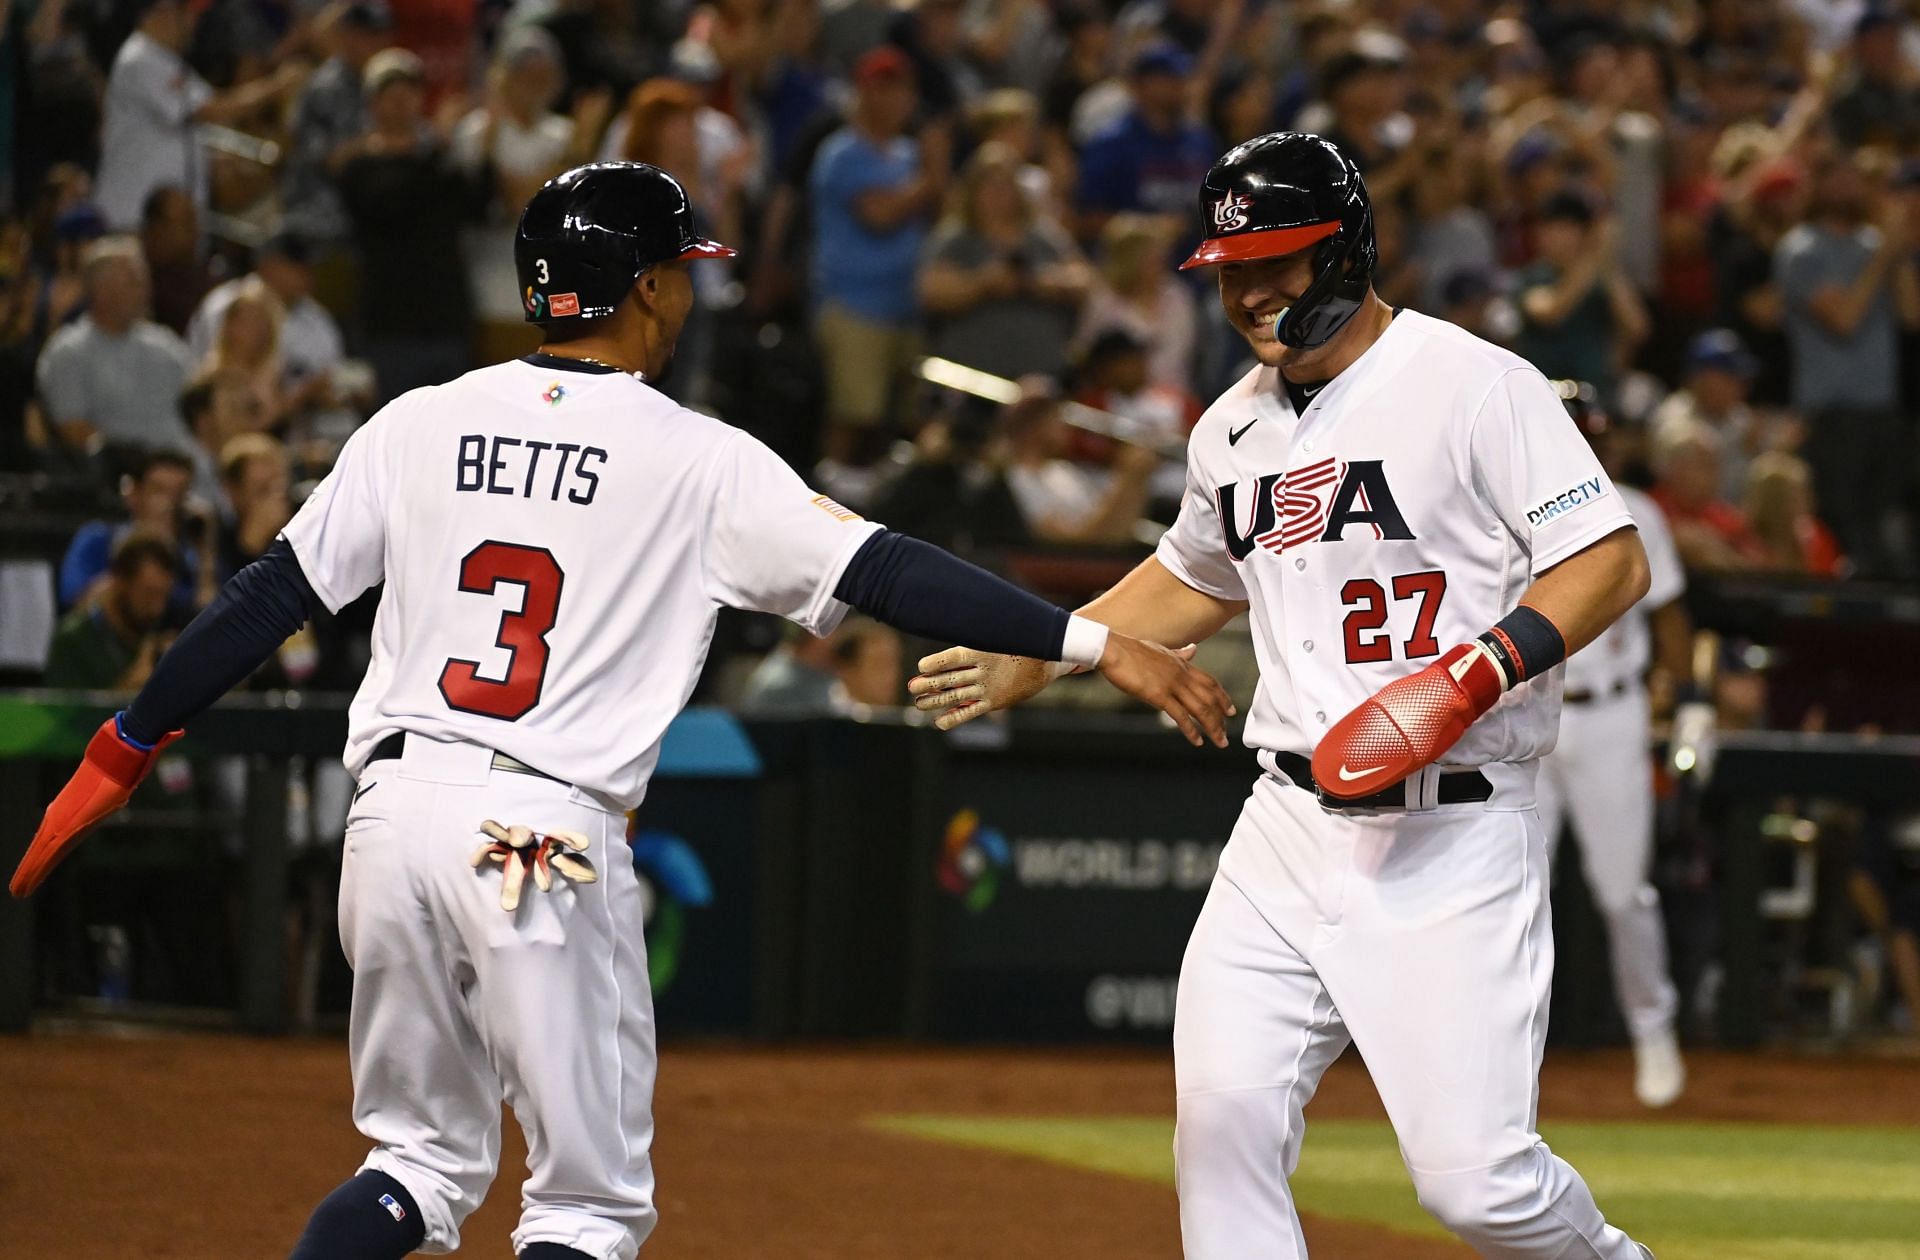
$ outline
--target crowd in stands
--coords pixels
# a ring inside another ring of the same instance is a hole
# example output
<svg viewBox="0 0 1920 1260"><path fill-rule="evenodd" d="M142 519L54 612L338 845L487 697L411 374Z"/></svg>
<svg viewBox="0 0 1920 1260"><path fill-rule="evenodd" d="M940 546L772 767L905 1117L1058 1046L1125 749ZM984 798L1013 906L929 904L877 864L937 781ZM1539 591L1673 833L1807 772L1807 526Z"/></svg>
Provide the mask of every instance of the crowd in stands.
<svg viewBox="0 0 1920 1260"><path fill-rule="evenodd" d="M833 496L899 528L987 558L1020 549L1135 554L1179 502L1181 443L1207 403L1250 365L1203 272L1177 269L1200 233L1194 194L1207 167L1229 146L1280 128L1329 136L1364 170L1375 208L1381 296L1513 347L1551 377L1584 383L1611 420L1609 466L1653 490L1690 571L1908 580L1920 575L1920 371L1920 2L1888 0L18 0L0 7L0 651L11 676L37 610L7 565L39 545L49 588L28 679L61 686L137 687L175 630L270 541L358 424L397 394L533 349L509 247L518 210L547 178L582 160L648 160L687 186L704 231L741 253L693 266L698 301L664 389L760 436ZM857 620L828 642L789 640L733 672L742 705L762 713L847 712L898 701L904 651L891 631ZM262 681L351 688L364 661L364 613L290 641ZM994 403L923 380L927 354L989 376Z"/></svg>
<svg viewBox="0 0 1920 1260"><path fill-rule="evenodd" d="M176 626L275 530L359 422L396 394L532 348L509 248L517 210L546 178L585 159L647 159L683 180L706 230L742 253L695 267L699 305L664 389L761 435L839 499L960 547L1133 546L1178 503L1180 442L1208 400L1249 366L1202 273L1176 269L1199 234L1194 192L1208 165L1231 144L1284 127L1330 136L1364 169L1376 210L1382 296L1508 344L1553 377L1589 382L1632 444L1629 473L1652 486L1691 568L1905 579L1916 573L1914 393L1903 352L1920 327L1920 21L1892 0L639 0L621 2L44 0L11 5L0 25L11 113L0 158L0 469L87 478L111 516L81 528L59 565L58 610L91 614L143 564L165 555L175 574L161 622ZM998 377L1019 397L993 407L921 379L926 354Z"/></svg>

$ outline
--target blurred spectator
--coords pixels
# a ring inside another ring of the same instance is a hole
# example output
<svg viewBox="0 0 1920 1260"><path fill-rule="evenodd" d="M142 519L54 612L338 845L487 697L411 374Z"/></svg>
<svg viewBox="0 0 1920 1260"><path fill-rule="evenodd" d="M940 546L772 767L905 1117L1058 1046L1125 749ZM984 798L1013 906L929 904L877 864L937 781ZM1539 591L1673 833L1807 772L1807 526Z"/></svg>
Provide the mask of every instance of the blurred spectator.
<svg viewBox="0 0 1920 1260"><path fill-rule="evenodd" d="M747 680L737 708L758 717L816 717L848 713L860 707L891 707L900 705L904 681L902 641L897 631L865 617L852 615L827 637L818 638L796 627L787 627L780 644L757 665Z"/></svg>
<svg viewBox="0 0 1920 1260"><path fill-rule="evenodd" d="M1082 143L1125 111L1126 88L1111 79L1112 26L1110 17L1101 5L1090 1L1065 5L1060 14L1061 31L1066 42L1063 54L1041 93L1042 114L1050 130L1057 136ZM1102 96L1115 97L1115 104L1090 110L1085 107Z"/></svg>
<svg viewBox="0 0 1920 1260"><path fill-rule="evenodd" d="M627 109L607 133L605 155L622 160L644 161L663 168L680 179L704 231L725 243L742 240L744 203L755 150L735 120L706 102L706 88L676 79L653 79L635 89ZM723 308L732 302L733 269L731 260L716 260L692 271L695 301L677 346L674 368L662 388L682 402L705 403L711 372L717 322Z"/></svg>
<svg viewBox="0 0 1920 1260"><path fill-rule="evenodd" d="M1058 377L1064 370L1076 317L1089 289L1091 272L1064 228L1041 213L1020 184L1021 156L1006 145L991 141L976 150L959 175L945 217L929 242L918 285L922 307L932 318L931 353L1011 380L1034 372Z"/></svg>
<svg viewBox="0 0 1920 1260"><path fill-rule="evenodd" d="M221 521L217 569L224 579L263 555L292 516L289 461L284 445L264 433L243 433L229 439L221 449L219 464L221 481L229 508Z"/></svg>
<svg viewBox="0 0 1920 1260"><path fill-rule="evenodd" d="M285 206L285 227L317 243L344 243L350 234L350 223L333 181L350 146L365 130L364 70L368 61L389 42L391 15L382 0L358 0L329 10L314 33L329 54L302 87L294 105L287 158L282 169L281 196Z"/></svg>
<svg viewBox="0 0 1920 1260"><path fill-rule="evenodd" d="M1870 0L1854 23L1850 72L1837 89L1828 118L1835 137L1851 149L1872 144L1910 152L1920 141L1920 89L1908 60L1912 51L1902 47L1903 21L1898 5L1881 0Z"/></svg>
<svg viewBox="0 0 1920 1260"><path fill-rule="evenodd" d="M1892 516L1906 487L1908 442L1899 415L1898 326L1892 281L1898 265L1909 257L1908 230L1898 199L1887 195L1878 205L1857 160L1843 154L1825 163L1815 178L1810 220L1784 235L1774 253L1774 273L1784 306L1784 320L1791 352L1792 404L1810 426L1806 452L1814 470L1818 502L1829 517L1845 549L1868 575L1889 576L1903 569L1906 559L1894 540Z"/></svg>
<svg viewBox="0 0 1920 1260"><path fill-rule="evenodd" d="M108 237L90 244L81 262L86 292L85 316L56 332L48 339L37 368L38 391L57 434L68 447L82 451L101 439L133 446L163 447L185 452L192 442L177 412L177 401L190 369L187 349L177 335L145 318L149 292L147 272L138 242L130 237Z"/></svg>
<svg viewBox="0 0 1920 1260"><path fill-rule="evenodd" d="M144 685L164 644L162 631L177 569L177 554L165 537L134 528L116 540L95 598L73 609L58 624L50 646L45 677L47 687L132 691Z"/></svg>
<svg viewBox="0 0 1920 1260"><path fill-rule="evenodd" d="M1519 273L1521 326L1515 349L1549 377L1591 381L1598 389L1603 406L1612 406L1625 358L1647 332L1647 315L1638 295L1617 264L1613 250L1615 230L1612 220L1598 220L1589 198L1576 190L1563 190L1543 207L1537 231L1540 258Z"/></svg>
<svg viewBox="0 0 1920 1260"><path fill-rule="evenodd" d="M149 192L142 211L140 241L150 277L152 318L175 333L184 335L193 312L215 282L201 254L198 212L191 197L180 187L160 186Z"/></svg>
<svg viewBox="0 0 1920 1260"><path fill-rule="evenodd" d="M190 513L187 495L192 476L192 465L186 457L171 451L155 451L147 455L120 482L121 498L128 514L125 521L94 520L79 527L60 564L58 583L59 606L63 609L85 606L97 600L110 566L111 555L122 540L135 531L167 544L176 573L171 589L170 608L176 615L190 614L201 602L201 593L211 596L213 576L203 553L205 530L210 517L203 513Z"/></svg>
<svg viewBox="0 0 1920 1260"><path fill-rule="evenodd" d="M214 351L218 332L224 325L228 307L240 296L261 286L280 303L278 350L283 373L280 383L290 411L338 402L332 378L344 359L344 339L335 318L313 297L314 274L311 243L297 235L280 232L261 245L252 272L219 285L209 292L189 321L186 336L194 360L204 363Z"/></svg>
<svg viewBox="0 0 1920 1260"><path fill-rule="evenodd" d="M1182 443L1202 412L1193 396L1150 380L1147 345L1126 329L1114 328L1099 335L1086 350L1079 365L1073 397L1075 401L1123 420L1129 435L1147 445ZM1184 467L1168 461L1155 475L1151 485L1156 496L1178 500L1184 485ZM1074 450L1082 454L1098 454L1103 460L1117 457L1110 442L1087 435L1075 435Z"/></svg>
<svg viewBox="0 0 1920 1260"><path fill-rule="evenodd" d="M1686 353L1686 376L1682 388L1664 400L1649 419L1655 445L1660 444L1663 431L1683 432L1708 431L1715 437L1722 478L1719 490L1720 496L1735 503L1744 498L1750 461L1769 443L1766 427L1748 404L1746 395L1758 365L1732 329L1713 329L1693 339Z"/></svg>
<svg viewBox="0 0 1920 1260"><path fill-rule="evenodd" d="M1663 428L1653 448L1651 459L1655 480L1651 495L1668 518L1682 562L1689 571L1713 571L1754 568L1763 558L1763 547L1742 510L1720 495L1720 438L1703 424Z"/></svg>
<svg viewBox="0 0 1920 1260"><path fill-rule="evenodd" d="M199 148L196 126L204 123L233 124L266 104L289 99L304 80L304 66L289 59L273 75L218 93L181 56L193 29L193 14L186 0L144 0L136 31L119 48L106 84L97 198L110 227L118 231L137 230L147 196L156 186L171 185L187 189L198 207L207 204L209 162Z"/></svg>
<svg viewBox="0 0 1920 1260"><path fill-rule="evenodd" d="M1459 154L1444 142L1422 145L1418 170L1410 189L1413 213L1409 250L1417 276L1419 309L1437 315L1446 307L1445 296L1448 284L1461 274L1489 275L1498 264L1497 245L1491 220L1474 195L1471 167L1459 160Z"/></svg>
<svg viewBox="0 0 1920 1260"><path fill-rule="evenodd" d="M86 285L82 260L90 245L106 234L105 224L97 208L91 202L83 202L62 213L51 226L49 256L40 274L40 291L36 300L35 339L39 342L77 317L86 300Z"/></svg>
<svg viewBox="0 0 1920 1260"><path fill-rule="evenodd" d="M1844 559L1832 534L1815 514L1811 473L1804 461L1783 451L1767 451L1756 456L1749 464L1745 497L1746 511L1759 545L1756 560L1760 567L1772 571L1835 578L1844 576Z"/></svg>
<svg viewBox="0 0 1920 1260"><path fill-rule="evenodd" d="M1773 257L1780 240L1802 219L1807 204L1808 182L1804 168L1792 158L1764 158L1769 133L1763 128L1729 128L1714 154L1714 163L1725 194L1708 226L1718 323L1737 332L1755 353L1759 366L1754 388L1755 401L1777 406L1787 404L1789 357L1783 322L1783 302L1773 274Z"/></svg>
<svg viewBox="0 0 1920 1260"><path fill-rule="evenodd" d="M1181 282L1165 261L1173 236L1162 220L1144 215L1122 214L1110 218L1102 235L1102 258L1075 340L1082 353L1109 329L1122 329L1148 347L1148 376L1154 384L1184 393L1190 391L1195 369L1199 312L1193 290Z"/></svg>
<svg viewBox="0 0 1920 1260"><path fill-rule="evenodd" d="M1132 108L1089 141L1081 154L1081 174L1076 200L1079 211L1079 235L1084 241L1098 238L1111 215L1128 211L1165 216L1182 240L1194 233L1193 208L1198 186L1218 154L1214 138L1188 114L1192 59L1176 46L1158 45L1141 50L1132 60L1128 82Z"/></svg>
<svg viewBox="0 0 1920 1260"><path fill-rule="evenodd" d="M1119 544L1132 541L1149 494L1150 480L1161 461L1152 451L1125 443L1117 449L1111 471L1091 469L1068 459L1069 429L1061 419L1058 398L1032 394L1004 408L998 422L999 437L1007 449L1006 480L1031 535L1040 541L1078 545Z"/></svg>
<svg viewBox="0 0 1920 1260"><path fill-rule="evenodd" d="M1402 60L1388 48L1353 46L1330 59L1320 70L1320 93L1323 110L1313 110L1306 119L1314 130L1332 142L1366 174L1369 197L1378 204L1391 204L1407 183L1407 172L1397 168L1396 159L1403 155L1411 138L1409 120L1403 111L1406 89Z"/></svg>
<svg viewBox="0 0 1920 1260"><path fill-rule="evenodd" d="M815 328L827 381L827 425L819 476L827 490L858 508L873 494L869 465L892 435L886 426L907 405L909 372L920 353L915 284L918 262L931 217L946 189L949 157L936 129L919 142L903 134L917 102L909 62L899 50L884 46L863 56L855 71L856 100L850 122L823 142L814 160L810 182L814 214L812 293L816 308Z"/></svg>
<svg viewBox="0 0 1920 1260"><path fill-rule="evenodd" d="M487 196L483 220L466 228L462 242L476 317L474 357L482 364L500 362L532 351L539 343L538 329L527 323L514 265L513 236L521 210L542 185L568 167L575 154L575 120L554 111L562 84L561 50L552 36L538 27L520 26L502 34L495 48L483 103L460 120L451 135L451 157ZM608 98L598 93L593 98L603 121Z"/></svg>
<svg viewBox="0 0 1920 1260"><path fill-rule="evenodd" d="M352 224L367 290L361 312L367 358L374 367L380 404L414 388L454 379L471 367L471 296L458 243L463 226L475 216L492 189L477 187L457 167L424 116L426 83L420 59L404 49L388 48L369 59L363 76L369 127L339 155L339 187Z"/></svg>
<svg viewBox="0 0 1920 1260"><path fill-rule="evenodd" d="M1518 326L1518 316L1511 303L1497 293L1496 273L1489 271L1464 271L1451 276L1441 287L1436 315L1476 335L1499 344L1509 344L1514 340Z"/></svg>
<svg viewBox="0 0 1920 1260"><path fill-rule="evenodd" d="M257 400L260 427L273 428L282 424L286 414L280 344L284 309L271 289L256 276L243 279L223 308L214 335L213 344L198 370L209 374L234 373L245 377Z"/></svg>
<svg viewBox="0 0 1920 1260"><path fill-rule="evenodd" d="M223 513L231 510L219 473L220 454L230 440L242 434L260 432L265 420L265 407L250 375L238 368L202 374L181 394L181 413L195 440L191 454L194 470L191 491L194 497Z"/></svg>
<svg viewBox="0 0 1920 1260"><path fill-rule="evenodd" d="M916 5L898 7L887 31L887 42L901 50L911 63L921 107L927 120L950 121L966 103L983 91L982 79L966 57L966 32L962 21L967 0L920 0Z"/></svg>
<svg viewBox="0 0 1920 1260"><path fill-rule="evenodd" d="M1072 151L1059 136L1041 131L1038 101L1032 94L1021 89L1005 88L988 93L978 101L968 116L968 130L976 146L997 143L1008 147L1019 159L1018 181L1036 213L1064 221L1067 208L1065 193L1073 184L1076 173Z"/></svg>

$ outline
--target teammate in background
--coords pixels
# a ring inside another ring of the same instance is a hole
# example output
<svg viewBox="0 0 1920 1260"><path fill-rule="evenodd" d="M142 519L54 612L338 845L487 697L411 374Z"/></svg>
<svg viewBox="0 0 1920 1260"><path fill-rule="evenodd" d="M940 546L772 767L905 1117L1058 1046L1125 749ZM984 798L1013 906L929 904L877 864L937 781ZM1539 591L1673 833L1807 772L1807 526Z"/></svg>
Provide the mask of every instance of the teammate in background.
<svg viewBox="0 0 1920 1260"><path fill-rule="evenodd" d="M679 407L657 390L692 302L689 260L733 253L697 236L683 188L645 163L578 167L544 186L523 212L515 248L523 302L546 337L540 352L403 395L363 426L266 555L240 572L163 658L127 709L101 725L76 775L51 806L11 885L27 896L88 827L121 806L183 724L250 672L320 607L336 610L384 579L369 670L351 709L345 764L360 782L346 826L340 938L356 973L349 1030L357 1125L376 1145L361 1170L317 1207L293 1260L394 1260L412 1251L451 1252L497 1170L501 1099L512 1105L531 1152L514 1249L523 1260L630 1260L654 1226L651 1101L656 1059L639 887L625 846L626 812L640 804L669 722L691 696L722 604L783 615L818 634L833 630L851 606L905 630L1092 667L1173 716L1192 740L1225 744L1226 695L1184 657L1068 614L932 547L881 529L811 492L786 465L746 433Z"/></svg>
<svg viewBox="0 0 1920 1260"><path fill-rule="evenodd" d="M1671 977L1659 895L1648 879L1653 854L1655 808L1650 750L1651 703L1645 681L1651 664L1663 675L1668 701L1690 680L1692 626L1683 602L1684 573L1662 511L1649 497L1630 486L1615 485L1637 526L1647 557L1651 583L1644 598L1567 663L1558 742L1542 762L1535 795L1549 856L1553 857L1563 821L1570 821L1578 839L1583 872L1606 924L1616 992L1633 1043L1636 1067L1635 1093L1641 1103L1656 1109L1674 1103L1685 1087L1685 1070L1675 1031L1678 997ZM1555 389L1610 476L1617 472L1609 416L1597 405L1595 387L1585 382L1558 381Z"/></svg>
<svg viewBox="0 0 1920 1260"><path fill-rule="evenodd" d="M1485 1256L1628 1260L1648 1254L1603 1218L1583 1180L1537 1136L1535 1108L1552 970L1547 858L1534 800L1535 762L1554 742L1564 656L1587 645L1647 591L1647 564L1630 515L1543 376L1520 359L1449 324L1382 304L1370 286L1377 248L1361 175L1329 141L1283 132L1238 145L1215 164L1199 191L1204 240L1187 265L1216 265L1222 304L1260 364L1209 408L1191 437L1186 500L1155 554L1082 614L1162 644L1199 641L1250 609L1261 679L1245 734L1264 770L1229 841L1182 963L1175 1022L1177 1184L1188 1260L1298 1260L1306 1248L1288 1182L1301 1150L1303 1111L1327 1066L1351 1043L1359 1048L1386 1107L1423 1207ZM925 659L912 688L945 728L1033 695L1055 675L1052 666L956 649Z"/></svg>

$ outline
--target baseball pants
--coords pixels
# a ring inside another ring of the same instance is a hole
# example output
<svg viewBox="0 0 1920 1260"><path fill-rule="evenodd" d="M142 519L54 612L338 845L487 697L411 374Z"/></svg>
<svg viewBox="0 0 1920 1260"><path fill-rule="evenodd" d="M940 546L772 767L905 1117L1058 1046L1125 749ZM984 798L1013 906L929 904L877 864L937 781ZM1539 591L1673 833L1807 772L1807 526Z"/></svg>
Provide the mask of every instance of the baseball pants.
<svg viewBox="0 0 1920 1260"><path fill-rule="evenodd" d="M533 775L494 769L487 748L408 737L404 756L368 766L348 819L340 900L341 939L355 976L349 1025L355 1124L376 1145L362 1167L387 1173L409 1189L425 1217L427 1254L457 1249L461 1224L482 1200L498 1168L502 1100L511 1106L530 1148L514 1251L540 1241L562 1244L602 1260L632 1260L656 1221L650 1154L656 1035L642 932L642 893L625 846L625 819L567 785ZM585 833L599 881L580 885L558 878L544 894L529 879L516 914L500 909L501 867L470 865L485 820Z"/></svg>
<svg viewBox="0 0 1920 1260"><path fill-rule="evenodd" d="M1659 895L1649 881L1654 835L1654 796L1649 752L1649 707L1644 690L1636 686L1586 704L1563 706L1557 748L1542 761L1535 797L1550 856L1554 852L1563 822L1569 818L1577 838L1583 872L1606 924L1616 992L1630 1034L1639 1040L1671 1029L1679 1002L1671 977Z"/></svg>
<svg viewBox="0 0 1920 1260"><path fill-rule="evenodd" d="M1310 792L1266 776L1256 784L1226 849L1182 963L1176 1010L1177 1182L1186 1260L1298 1260L1308 1254L1288 1182L1302 1152L1303 1113L1325 1070L1351 1042L1362 1054L1391 1120L1421 1205L1483 1256L1532 1260L1637 1260L1639 1252L1625 1234L1605 1221L1580 1175L1550 1151L1536 1131L1537 1087L1553 966L1545 845L1532 808L1497 810L1477 803L1416 811L1328 812Z"/></svg>

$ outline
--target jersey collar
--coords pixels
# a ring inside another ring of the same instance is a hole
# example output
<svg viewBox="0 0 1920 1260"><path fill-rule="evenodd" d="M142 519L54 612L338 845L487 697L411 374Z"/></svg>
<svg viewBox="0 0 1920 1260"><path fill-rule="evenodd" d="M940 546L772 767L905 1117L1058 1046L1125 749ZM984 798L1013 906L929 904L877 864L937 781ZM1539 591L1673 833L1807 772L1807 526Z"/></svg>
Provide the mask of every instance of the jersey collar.
<svg viewBox="0 0 1920 1260"><path fill-rule="evenodd" d="M611 365L595 362L588 362L573 358L536 352L521 357L521 361L538 367L589 374L619 374L620 369Z"/></svg>

